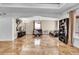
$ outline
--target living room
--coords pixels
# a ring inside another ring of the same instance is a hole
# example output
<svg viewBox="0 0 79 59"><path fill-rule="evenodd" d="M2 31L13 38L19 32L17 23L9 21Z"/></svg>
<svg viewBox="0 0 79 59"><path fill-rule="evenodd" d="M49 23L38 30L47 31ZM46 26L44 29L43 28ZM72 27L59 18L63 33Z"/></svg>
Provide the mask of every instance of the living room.
<svg viewBox="0 0 79 59"><path fill-rule="evenodd" d="M21 4L19 5L15 3L16 4L7 4L3 3L0 5L1 11L0 9L1 13L0 19L1 17L0 24L0 43L2 48L0 50L0 54L14 54L18 55L22 54L29 55L27 54L38 55L42 54L45 55L49 55L47 54L53 55L57 54L57 55L61 54L59 55L75 54L79 54L79 39L78 41L79 37L78 36L79 28L78 28L79 26L76 26L76 24L79 25L77 22L78 22L78 18L79 18L78 14L79 12L78 10L79 4L72 3L66 4L67 3L61 4L63 3L51 4L30 4L32 3L28 4ZM40 6L40 8L38 7L36 6ZM48 6L48 7L45 6L49 5ZM25 8L23 7L26 6ZM33 6L30 6L31 5Z"/></svg>

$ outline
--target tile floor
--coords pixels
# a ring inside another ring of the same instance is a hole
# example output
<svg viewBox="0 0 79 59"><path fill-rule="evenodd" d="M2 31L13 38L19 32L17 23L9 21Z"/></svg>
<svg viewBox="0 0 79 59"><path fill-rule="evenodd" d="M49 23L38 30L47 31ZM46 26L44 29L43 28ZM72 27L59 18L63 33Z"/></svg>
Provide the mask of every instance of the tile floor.
<svg viewBox="0 0 79 59"><path fill-rule="evenodd" d="M40 45L37 46L37 44L35 47L34 43L35 37L32 35L27 35L21 38L17 38L15 41L10 42L12 41L0 41L0 55L79 55L79 49L74 47L71 47L59 41L58 38L52 37L48 35L43 35L39 38L40 40Z"/></svg>

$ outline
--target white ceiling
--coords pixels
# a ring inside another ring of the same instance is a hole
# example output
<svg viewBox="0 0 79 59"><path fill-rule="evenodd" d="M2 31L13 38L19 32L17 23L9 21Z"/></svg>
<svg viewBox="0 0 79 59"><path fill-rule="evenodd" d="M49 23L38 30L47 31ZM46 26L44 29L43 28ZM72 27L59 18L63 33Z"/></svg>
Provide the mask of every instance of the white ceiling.
<svg viewBox="0 0 79 59"><path fill-rule="evenodd" d="M62 13L78 5L79 5L79 4L75 3L0 3L0 12L2 13L6 13L6 15L11 16L25 17L38 16L51 17L58 18L56 17L61 16Z"/></svg>
<svg viewBox="0 0 79 59"><path fill-rule="evenodd" d="M45 8L54 9L59 9L60 8L65 4L61 3L2 3L1 2L0 7L14 7L27 8Z"/></svg>
<svg viewBox="0 0 79 59"><path fill-rule="evenodd" d="M51 20L56 21L60 19L56 18L53 18L49 17L51 18L47 17L38 16L34 16L32 17L24 18L20 18L18 19L25 20Z"/></svg>

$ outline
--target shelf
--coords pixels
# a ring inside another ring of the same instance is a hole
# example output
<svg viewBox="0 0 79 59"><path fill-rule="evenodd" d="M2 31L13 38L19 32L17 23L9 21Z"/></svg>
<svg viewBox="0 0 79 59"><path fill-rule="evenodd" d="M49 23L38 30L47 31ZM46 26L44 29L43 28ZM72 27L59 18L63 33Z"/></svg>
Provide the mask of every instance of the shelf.
<svg viewBox="0 0 79 59"><path fill-rule="evenodd" d="M63 19L59 21L59 40L67 44L68 42L68 18L64 19ZM66 36L66 34L67 34L67 35Z"/></svg>

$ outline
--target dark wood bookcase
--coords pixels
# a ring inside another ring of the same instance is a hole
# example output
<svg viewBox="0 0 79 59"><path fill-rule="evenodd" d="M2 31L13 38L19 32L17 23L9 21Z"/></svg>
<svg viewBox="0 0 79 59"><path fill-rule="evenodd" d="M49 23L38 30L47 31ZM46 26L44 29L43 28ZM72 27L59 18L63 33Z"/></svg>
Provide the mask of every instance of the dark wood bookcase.
<svg viewBox="0 0 79 59"><path fill-rule="evenodd" d="M59 40L66 44L68 43L68 32L69 22L69 18L64 18L66 19L59 20Z"/></svg>

